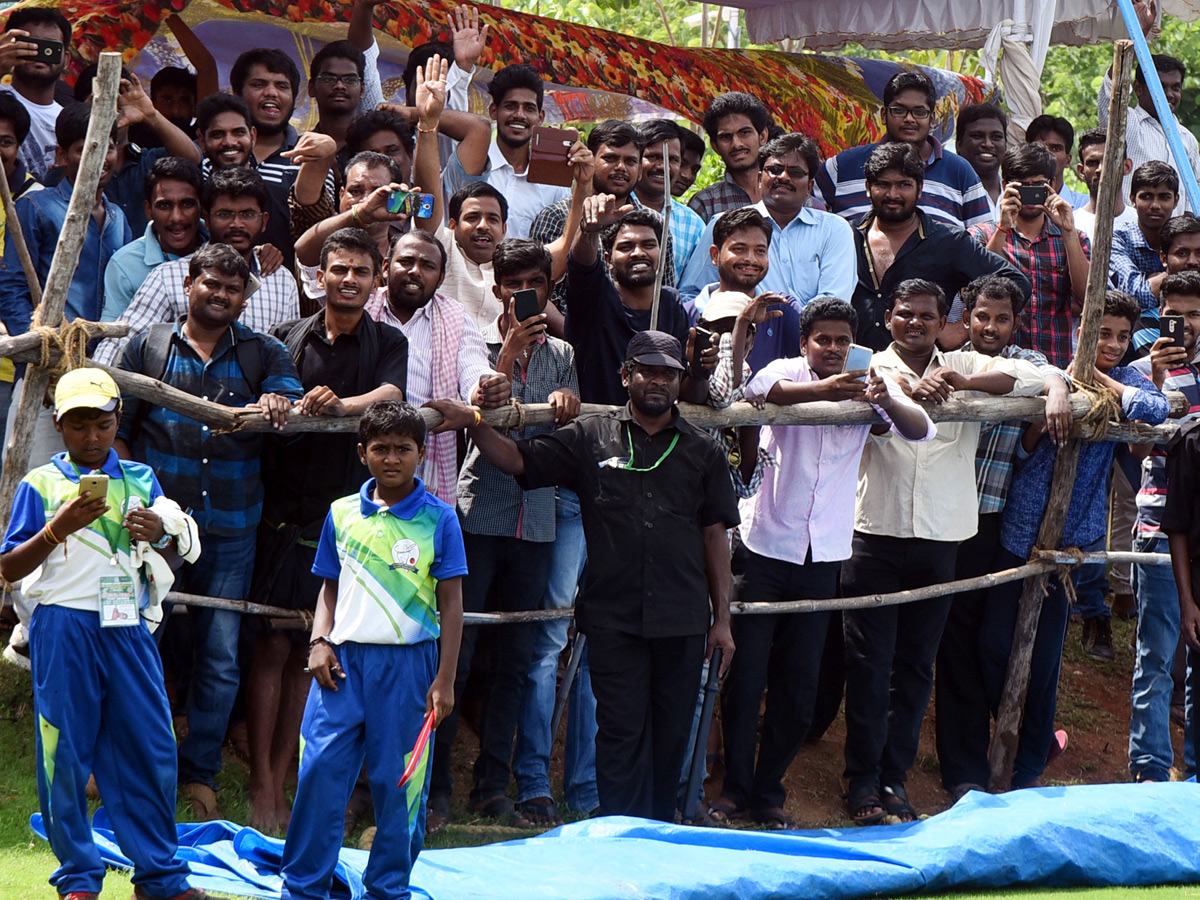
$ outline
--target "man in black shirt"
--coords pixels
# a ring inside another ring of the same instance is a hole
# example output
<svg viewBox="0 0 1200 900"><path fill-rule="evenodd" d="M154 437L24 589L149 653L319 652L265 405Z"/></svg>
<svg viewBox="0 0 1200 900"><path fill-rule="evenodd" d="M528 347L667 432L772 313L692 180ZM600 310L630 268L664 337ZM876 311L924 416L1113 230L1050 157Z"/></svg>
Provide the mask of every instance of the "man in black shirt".
<svg viewBox="0 0 1200 900"><path fill-rule="evenodd" d="M983 275L1000 275L1017 283L1026 302L1031 290L1029 279L1008 261L987 250L964 230L932 218L916 207L924 185L925 164L909 144L896 142L881 144L871 155L865 167L866 188L873 209L854 226L858 280L851 302L858 316L857 342L878 351L886 349L893 339L884 321L889 298L902 281L917 277L937 283L947 297L954 297L963 286ZM943 330L939 343L946 349L958 348L966 341L967 331L960 322Z"/></svg>
<svg viewBox="0 0 1200 900"><path fill-rule="evenodd" d="M650 317L662 235L662 218L650 209L617 206L617 198L608 194L599 194L585 199L583 220L568 257L567 315L565 337L574 347L582 402L621 405L627 398L620 371L626 348L634 334L651 328ZM690 329L688 316L674 287L661 286L657 330L670 334L688 349L686 359L691 360L695 329ZM698 371L684 375L680 395L687 401L701 403L708 397L707 379L717 362L716 342L709 345Z"/></svg>
<svg viewBox="0 0 1200 900"><path fill-rule="evenodd" d="M675 405L684 371L679 341L664 332L646 331L632 337L620 373L630 401L623 409L582 416L554 433L516 442L478 422L474 409L448 399L430 402L446 419L439 430L467 427L479 451L501 470L515 476L525 489L559 484L578 492L590 562L576 604L576 623L588 640L589 667L597 705L596 771L601 813L673 819L680 773L700 682L701 662L717 647L724 649L723 672L734 651L729 618L730 562L726 530L740 521L725 458L710 437L681 418Z"/></svg>
<svg viewBox="0 0 1200 900"><path fill-rule="evenodd" d="M408 344L403 332L364 315L364 306L378 283L383 262L375 239L361 229L345 228L332 233L322 245L318 283L324 290L326 308L311 317L279 324L271 333L287 345L306 393L296 406L302 414L312 416L355 416L376 400L405 398ZM314 610L322 581L311 573L321 529L332 500L357 492L369 475L358 454L356 432L337 432L268 439L263 458L264 504L257 535L255 565L250 597L255 602L295 609ZM258 633L247 685L247 717L250 752L250 825L269 834L286 827L290 812L283 783L295 757L309 680L305 672L308 632L263 630Z"/></svg>

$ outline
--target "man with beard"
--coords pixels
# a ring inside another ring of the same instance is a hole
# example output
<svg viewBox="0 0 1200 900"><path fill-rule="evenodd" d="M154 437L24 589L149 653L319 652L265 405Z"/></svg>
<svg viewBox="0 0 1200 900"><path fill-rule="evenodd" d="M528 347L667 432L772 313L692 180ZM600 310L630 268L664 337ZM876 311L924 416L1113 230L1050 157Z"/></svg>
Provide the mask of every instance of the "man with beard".
<svg viewBox="0 0 1200 900"><path fill-rule="evenodd" d="M705 114L703 126L713 148L721 158L725 169L723 180L696 193L689 202L690 206L706 223L719 213L758 202L761 194L757 169L761 146L767 142L771 117L765 106L755 97L741 92L727 92L714 100Z"/></svg>
<svg viewBox="0 0 1200 900"><path fill-rule="evenodd" d="M279 269L269 275L264 274L257 252L269 215L266 211L267 191L261 178L248 168L217 171L207 182L202 200L205 218L210 228L210 244L227 244L239 253L250 269L249 285L255 290L246 298L244 324L252 330L267 333L274 325L299 317L299 302L295 279L287 269ZM95 353L96 360L109 363L119 358L130 339L155 323L173 321L187 310L183 286L189 267L190 256L159 265L150 273L118 320L130 324L130 337L103 341Z"/></svg>
<svg viewBox="0 0 1200 900"><path fill-rule="evenodd" d="M601 813L673 820L678 784L703 661L719 646L723 651L722 672L727 668L734 652L729 613L730 566L726 530L739 522L726 460L710 437L684 420L675 405L685 370L680 342L670 334L647 330L632 336L619 371L630 400L619 410L583 416L555 432L517 443L481 422L475 411L446 400L430 404L447 417L440 429L467 427L476 447L498 470L514 476L525 490L560 484L578 492L590 561L576 604L576 623L588 640L588 657L597 708L596 768Z"/></svg>
<svg viewBox="0 0 1200 900"><path fill-rule="evenodd" d="M644 147L639 175L634 195L637 203L661 212L673 186L673 179L681 167L681 127L670 119L654 119L643 123L639 127ZM673 284L679 284L685 267L696 249L700 246L705 222L690 207L672 198L669 225Z"/></svg>
<svg viewBox="0 0 1200 900"><path fill-rule="evenodd" d="M624 389L619 372L623 349L635 333L649 329L663 222L656 212L643 208L618 207L616 197L602 193L584 200L583 220L568 257L567 319L566 340L575 347L581 399L589 403L620 404ZM691 361L695 335L676 290L664 285L661 290L657 329L666 332L687 347L687 359ZM684 375L680 390L689 402L703 402L707 395L707 379L717 361L717 345L710 343L698 368Z"/></svg>
<svg viewBox="0 0 1200 900"><path fill-rule="evenodd" d="M885 85L881 115L886 132L885 140L848 149L826 160L817 177L817 189L828 210L853 220L871 210L870 198L863 189L864 168L876 148L889 143L904 143L913 148L925 166L925 186L919 205L930 216L960 227L968 227L990 221L986 191L971 166L959 156L943 149L941 142L931 133L937 99L935 87L929 77L919 72L905 71L892 77Z"/></svg>
<svg viewBox="0 0 1200 900"><path fill-rule="evenodd" d="M640 209L641 204L633 193L639 177L644 143L640 131L627 121L608 119L596 126L587 137L586 149L593 155L594 166L590 180L580 185L585 195L608 194L616 198L618 206L628 204ZM529 237L547 245L556 244L566 234L572 209L572 198L564 198L539 211L530 228ZM561 336L565 333L563 317L566 304L567 280L561 277L556 283L551 306L547 307L548 330L552 335ZM675 284L674 269L670 257L664 274L664 284ZM668 254L672 244L668 237ZM572 151L583 149L577 145Z"/></svg>
<svg viewBox="0 0 1200 900"><path fill-rule="evenodd" d="M1047 115L1041 115L1032 120L1026 128L1025 142L1040 143L1048 149L1056 159L1057 173L1051 184L1054 191L1075 209L1085 205L1089 197L1074 190L1064 183L1064 173L1069 165L1074 142L1074 128L1068 119Z"/></svg>
<svg viewBox="0 0 1200 900"><path fill-rule="evenodd" d="M881 351L892 341L885 320L890 295L901 282L917 276L936 283L947 296L954 296L964 285L983 275L996 274L1014 280L1027 298L1030 288L1028 279L1006 260L978 246L965 232L936 219L919 206L926 170L918 154L906 143L894 142L878 145L864 168L867 195L872 209L854 228L858 279L853 295L853 305L858 316L857 342ZM943 330L941 340L944 346L957 347L966 340L966 329L959 323L956 334Z"/></svg>
<svg viewBox="0 0 1200 900"><path fill-rule="evenodd" d="M707 149L703 138L687 127L680 127L682 146L681 151L681 166L672 180L671 192L674 197L680 197L692 187L701 169Z"/></svg>
<svg viewBox="0 0 1200 900"><path fill-rule="evenodd" d="M1007 151L1002 162L1002 173L1005 183L999 223L976 226L970 233L991 252L1002 255L1023 272L1033 286L1029 301L1022 310L1016 344L1042 352L1052 364L1065 369L1072 357L1071 335L1073 318L1080 314L1088 278L1090 243L1076 230L1071 205L1055 193L1051 184L1057 172L1057 163L1053 155L1043 144L1023 143ZM1022 203L1021 187L1045 188L1047 199L1039 204Z"/></svg>
<svg viewBox="0 0 1200 900"><path fill-rule="evenodd" d="M155 469L166 492L193 513L203 545L203 562L183 567L176 577L177 590L238 600L247 598L263 496L260 467L264 433L215 434L206 426L175 411L126 395L115 449L122 458L145 461ZM185 313L175 321L158 325L137 336L125 349L120 364L124 370L155 378L182 391L229 406L254 408L279 429L286 423L293 402L304 394L285 345L238 322L250 269L241 253L226 245L210 244L189 257L184 283ZM218 819L215 778L221 767L221 748L238 687L238 637L241 613L206 608L189 611L195 661L187 694L188 734L179 749L179 782L197 820Z"/></svg>
<svg viewBox="0 0 1200 900"><path fill-rule="evenodd" d="M1008 119L998 105L989 103L969 104L960 110L957 115L955 147L959 155L969 163L979 177L984 188L993 218L998 217L998 205L1002 187L1000 176L1000 165L1006 146Z"/></svg>
<svg viewBox="0 0 1200 900"><path fill-rule="evenodd" d="M756 339L750 362L755 371L771 359L795 357L800 352L799 310L816 296L850 297L854 289L856 268L852 230L844 218L806 207L819 158L815 142L801 134L795 132L770 140L759 153L759 177L761 200L754 206L741 208L757 211L769 230L768 265L743 258L750 245L736 243L727 254L728 243L718 244L716 237L727 211L709 221L700 245L710 248L708 254L696 253L687 267L681 292L685 300L692 300L697 315L702 314L710 293L718 289L753 294L758 291L783 295L778 302L787 303L784 317L766 322ZM719 288L713 282L719 276Z"/></svg>
<svg viewBox="0 0 1200 900"><path fill-rule="evenodd" d="M58 9L28 8L14 11L7 19L4 28L4 38L0 50L9 50L4 61L12 66L12 84L0 85L0 91L11 93L19 99L30 115L31 129L21 147L21 158L30 172L39 181L43 181L47 170L55 165L55 124L62 107L55 99L55 90L63 71L66 58L65 48L70 46L72 34L70 23ZM61 41L65 47L62 59L56 65L37 61L37 46L20 39L25 37Z"/></svg>
<svg viewBox="0 0 1200 900"><path fill-rule="evenodd" d="M1103 128L1095 128L1083 133L1078 142L1079 163L1075 172L1088 188L1089 194L1088 202L1074 211L1076 228L1091 241L1093 237L1098 189L1103 167L1103 158L1108 132ZM1132 208L1128 207L1118 193L1114 210L1113 228L1136 220L1136 215ZM1127 176L1132 170L1132 161L1126 157L1123 164L1122 173Z"/></svg>
<svg viewBox="0 0 1200 900"><path fill-rule="evenodd" d="M324 241L317 278L326 303L316 315L276 326L272 333L288 347L306 394L295 406L303 416L355 416L376 400L404 400L409 345L401 331L365 316L364 308L381 275L382 259L374 239L360 228L336 231ZM251 599L260 603L314 611L322 580L311 574L316 545L330 502L355 491L370 475L356 453L357 437L351 432L312 433L266 440L263 470L264 494L263 517L258 529ZM286 828L290 815L284 780L295 757L309 679L305 674L308 633L267 629L258 631L246 692L248 734L250 753L250 825L268 834Z"/></svg>
<svg viewBox="0 0 1200 900"><path fill-rule="evenodd" d="M512 389L509 378L492 370L482 333L457 301L438 292L446 273L447 252L437 238L421 230L406 233L396 240L388 257L386 296L378 293L367 303L366 311L374 320L399 328L409 340L409 358L406 391L408 402L416 407L430 400L446 398L462 399L489 409L507 404ZM426 443L426 456L418 472L430 492L450 503L455 503L458 472L454 434L431 435Z"/></svg>
<svg viewBox="0 0 1200 900"><path fill-rule="evenodd" d="M543 124L545 117L543 107L544 85L536 70L528 64L514 64L503 68L494 75L487 86L491 101L489 114L496 123L496 137L489 154L489 167L485 180L506 197L510 211L508 238L529 238L534 219L540 210L568 197L569 191L564 187L534 183L527 180L531 140L535 129ZM448 178L447 191L456 190L462 185Z"/></svg>

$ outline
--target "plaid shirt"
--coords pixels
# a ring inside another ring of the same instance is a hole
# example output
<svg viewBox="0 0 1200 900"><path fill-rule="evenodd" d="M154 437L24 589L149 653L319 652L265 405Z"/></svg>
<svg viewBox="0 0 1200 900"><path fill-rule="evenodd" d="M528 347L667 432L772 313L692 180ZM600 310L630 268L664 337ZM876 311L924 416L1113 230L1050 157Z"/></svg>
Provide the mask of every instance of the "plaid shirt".
<svg viewBox="0 0 1200 900"><path fill-rule="evenodd" d="M129 323L129 336L122 338L111 338L101 342L94 354L95 361L115 366L134 337L156 323L173 321L188 313L188 300L183 283L189 271L191 255L159 265L151 271L117 321ZM265 333L280 323L300 318L299 299L296 279L285 266L266 277L261 277L256 249L251 258L251 285L256 279L260 285L251 293L247 284L246 303L238 321L250 330Z"/></svg>
<svg viewBox="0 0 1200 900"><path fill-rule="evenodd" d="M725 177L720 181L696 193L691 199L688 204L699 216L706 223L717 214L731 210L753 205L754 201L733 179L727 171Z"/></svg>
<svg viewBox="0 0 1200 900"><path fill-rule="evenodd" d="M685 267L700 243L705 229L705 223L695 211L672 197L672 211L669 225L673 248L675 279L675 284L680 284Z"/></svg>
<svg viewBox="0 0 1200 900"><path fill-rule="evenodd" d="M458 482L457 501L464 531L476 534L509 537L535 542L553 542L556 535L556 499L554 486L523 491L513 477L502 472L483 456L472 442ZM579 395L573 348L564 341L548 336L544 344L536 344L527 369L522 370L519 359L514 365L512 375L512 397L522 404L545 403L552 392L566 388ZM483 329L490 365L496 366L503 342L497 322L493 322ZM512 436L522 440L555 430L552 425L531 425Z"/></svg>
<svg viewBox="0 0 1200 900"><path fill-rule="evenodd" d="M208 426L166 407L150 404L142 410L143 400L123 393L124 412L118 435L131 444L135 456L154 468L165 493L189 511L202 533L221 536L237 536L258 527L264 497L259 465L265 433L213 434ZM283 342L234 323L214 348L207 364L180 332L183 317L176 324L161 381L187 393L231 407L243 407L258 400L262 394L275 393L298 401L304 392L290 354ZM263 362L261 385L248 384L238 363L235 342L258 341ZM125 350L120 367L130 372L157 377L157 372L144 372L143 349L149 331L132 340Z"/></svg>
<svg viewBox="0 0 1200 900"><path fill-rule="evenodd" d="M1047 217L1041 232L1030 240L1014 229L1005 239L1004 254L1032 283L1032 293L1021 313L1015 344L1041 351L1053 365L1063 369L1069 364L1073 355L1071 341L1073 319L1071 309L1074 298L1068 266L1066 248L1060 231ZM986 246L997 229L995 224L984 224L970 229L970 233ZM1087 238L1077 232L1085 256L1090 256L1090 245Z"/></svg>
<svg viewBox="0 0 1200 900"><path fill-rule="evenodd" d="M704 428L706 432L712 436L729 462L730 477L735 493L739 500L751 497L757 493L762 483L766 468L777 466L776 458L760 445L757 451L755 467L748 485L744 482L740 467L740 448L737 428ZM718 363L709 380L709 394L706 404L717 409L726 409L733 403L745 400L745 389L752 377L751 367L744 360L742 377L738 387L733 388L733 336L729 332L720 335ZM736 449L739 462L735 465L729 455Z"/></svg>
<svg viewBox="0 0 1200 900"><path fill-rule="evenodd" d="M1027 424L1019 419L994 423L985 423L981 430L976 459L976 476L980 515L998 512L1004 509L1011 483L1017 450ZM1069 392L1073 386L1071 378L1060 370L1050 365L1042 353L1011 345L1004 348L999 355L1003 358L1013 358L1026 360L1046 370L1045 375L1052 374L1063 379Z"/></svg>
<svg viewBox="0 0 1200 900"><path fill-rule="evenodd" d="M1164 270L1159 251L1151 248L1137 222L1131 221L1118 226L1113 230L1109 270L1110 281L1116 289L1127 292L1137 300L1142 310L1157 310L1159 300L1150 289L1148 277Z"/></svg>

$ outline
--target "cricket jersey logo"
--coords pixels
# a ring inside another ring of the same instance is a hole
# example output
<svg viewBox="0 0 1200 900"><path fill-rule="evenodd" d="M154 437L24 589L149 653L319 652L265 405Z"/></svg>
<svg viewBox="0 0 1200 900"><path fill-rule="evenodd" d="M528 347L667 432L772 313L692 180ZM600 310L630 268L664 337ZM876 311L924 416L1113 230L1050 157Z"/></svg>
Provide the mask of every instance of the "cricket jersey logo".
<svg viewBox="0 0 1200 900"><path fill-rule="evenodd" d="M389 567L394 570L398 568L414 573L418 572L418 563L420 556L420 550L417 543L408 539L401 539L394 544L391 551L393 560L393 565Z"/></svg>

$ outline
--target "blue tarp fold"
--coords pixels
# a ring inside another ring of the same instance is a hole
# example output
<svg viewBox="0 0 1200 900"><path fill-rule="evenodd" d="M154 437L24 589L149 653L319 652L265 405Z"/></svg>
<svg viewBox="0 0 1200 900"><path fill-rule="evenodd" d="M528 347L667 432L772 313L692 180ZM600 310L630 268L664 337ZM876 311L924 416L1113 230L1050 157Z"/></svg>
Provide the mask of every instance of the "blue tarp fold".
<svg viewBox="0 0 1200 900"><path fill-rule="evenodd" d="M1141 885L1200 882L1200 786L1194 783L1076 786L1019 791L999 796L970 793L946 813L909 825L772 833L674 826L637 819L612 817L567 825L535 838L485 846L422 852L411 876L415 896L443 900L526 900L534 896L566 900L693 900L754 900L784 897L819 897L834 900L922 891L965 890L1023 885L1058 886ZM227 822L179 826L180 854L191 865L193 886L248 897L279 898L282 842ZM359 899L366 852L343 849L333 897ZM101 808L92 825L105 859L112 865L128 869ZM30 823L42 835L40 815Z"/></svg>

